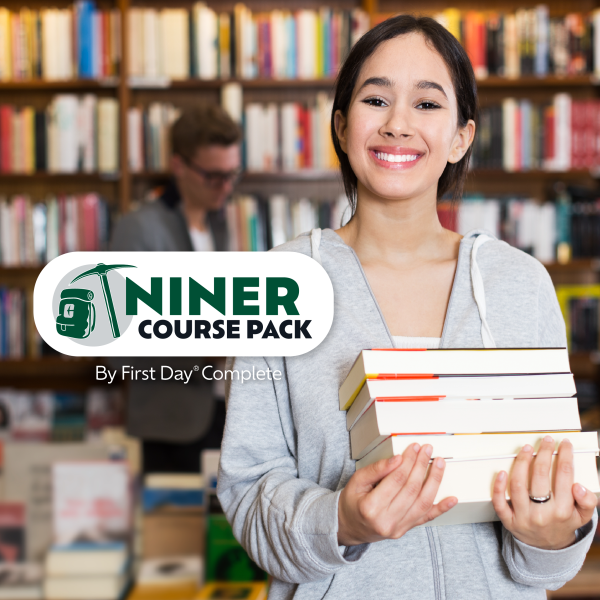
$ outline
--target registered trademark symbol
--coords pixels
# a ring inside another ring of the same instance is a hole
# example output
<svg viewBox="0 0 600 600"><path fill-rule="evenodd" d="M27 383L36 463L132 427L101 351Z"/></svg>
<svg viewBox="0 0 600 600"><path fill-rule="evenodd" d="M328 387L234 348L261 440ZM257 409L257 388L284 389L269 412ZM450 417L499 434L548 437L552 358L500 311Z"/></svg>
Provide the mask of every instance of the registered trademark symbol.
<svg viewBox="0 0 600 600"><path fill-rule="evenodd" d="M199 366L197 365L196 364L193 368L194 371L198 371L199 370Z"/></svg>

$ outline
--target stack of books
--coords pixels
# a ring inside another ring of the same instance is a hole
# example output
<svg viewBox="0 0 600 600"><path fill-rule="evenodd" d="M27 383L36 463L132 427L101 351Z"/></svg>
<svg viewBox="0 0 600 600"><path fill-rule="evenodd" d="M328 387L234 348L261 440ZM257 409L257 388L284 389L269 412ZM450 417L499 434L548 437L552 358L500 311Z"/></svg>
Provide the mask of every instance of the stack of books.
<svg viewBox="0 0 600 600"><path fill-rule="evenodd" d="M48 600L116 600L123 597L131 581L131 554L129 548L132 526L131 520L132 506L131 482L128 465L123 461L59 462L53 464L52 471L54 545L46 555L44 585L44 597Z"/></svg>
<svg viewBox="0 0 600 600"><path fill-rule="evenodd" d="M69 599L80 600L86 598L98 600L115 600L121 596L129 584L129 554L126 544L117 542L102 545L81 543L62 546L55 546L48 552L45 563L44 598L63 600Z"/></svg>
<svg viewBox="0 0 600 600"><path fill-rule="evenodd" d="M502 470L510 473L514 459L524 444L531 444L536 452L544 436L550 433L557 447L561 440L568 438L574 446L575 481L600 495L600 488L595 458L599 453L597 433L581 433L574 380L570 370L567 350L562 348L547 349L399 350L366 350L361 352L339 391L340 409L347 410L347 427L350 432L352 455L358 469L379 460L403 453L410 444L431 444L433 448L432 460L442 456L448 463L435 502L450 496L458 497L459 505L431 522L440 525L483 522L497 520L491 501L493 484L497 473Z"/></svg>

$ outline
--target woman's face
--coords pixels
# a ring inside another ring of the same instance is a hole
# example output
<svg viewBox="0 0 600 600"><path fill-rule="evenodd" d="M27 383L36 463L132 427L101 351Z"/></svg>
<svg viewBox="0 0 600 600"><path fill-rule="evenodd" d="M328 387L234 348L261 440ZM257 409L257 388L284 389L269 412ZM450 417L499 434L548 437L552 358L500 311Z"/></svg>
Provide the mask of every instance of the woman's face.
<svg viewBox="0 0 600 600"><path fill-rule="evenodd" d="M414 33L400 36L382 43L364 63L356 84L346 118L338 110L335 123L341 147L348 156L352 168L357 177L359 192L362 186L377 196L388 199L401 199L433 194L435 199L439 179L448 161L457 162L466 152L474 136L475 126L471 120L463 130L457 128L457 102L449 72L441 56L430 47L422 35Z"/></svg>

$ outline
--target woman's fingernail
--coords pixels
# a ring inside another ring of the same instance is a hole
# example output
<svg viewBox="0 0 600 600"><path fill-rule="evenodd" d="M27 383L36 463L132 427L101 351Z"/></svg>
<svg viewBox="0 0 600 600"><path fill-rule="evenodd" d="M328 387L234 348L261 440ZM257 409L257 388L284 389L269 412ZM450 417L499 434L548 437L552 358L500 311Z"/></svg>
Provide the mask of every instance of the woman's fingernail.
<svg viewBox="0 0 600 600"><path fill-rule="evenodd" d="M387 462L389 466L391 466L398 461L398 456L400 455L396 455L390 458L389 458Z"/></svg>
<svg viewBox="0 0 600 600"><path fill-rule="evenodd" d="M431 445L427 444L426 446L425 444L424 450L427 456L430 457L432 456L433 447Z"/></svg>
<svg viewBox="0 0 600 600"><path fill-rule="evenodd" d="M416 442L413 446L413 450L417 453L418 453L420 449L420 445L417 443Z"/></svg>
<svg viewBox="0 0 600 600"><path fill-rule="evenodd" d="M523 445L523 451L526 452L531 452L532 450L532 446L528 444L527 443L524 447Z"/></svg>
<svg viewBox="0 0 600 600"><path fill-rule="evenodd" d="M582 497L586 495L587 491L585 487L580 484L579 483L576 487L576 491L578 495Z"/></svg>
<svg viewBox="0 0 600 600"><path fill-rule="evenodd" d="M502 471L498 473L497 480L500 481L504 481L506 477L506 472Z"/></svg>
<svg viewBox="0 0 600 600"><path fill-rule="evenodd" d="M448 504L449 508L451 508L455 506L458 502L459 501L455 498L454 498L450 500L449 500Z"/></svg>
<svg viewBox="0 0 600 600"><path fill-rule="evenodd" d="M552 437L549 435L548 435L544 437L544 441L550 443L554 441Z"/></svg>
<svg viewBox="0 0 600 600"><path fill-rule="evenodd" d="M436 457L435 463L436 467L440 468L444 468L445 464L445 462L443 458L442 457L438 457L437 459Z"/></svg>

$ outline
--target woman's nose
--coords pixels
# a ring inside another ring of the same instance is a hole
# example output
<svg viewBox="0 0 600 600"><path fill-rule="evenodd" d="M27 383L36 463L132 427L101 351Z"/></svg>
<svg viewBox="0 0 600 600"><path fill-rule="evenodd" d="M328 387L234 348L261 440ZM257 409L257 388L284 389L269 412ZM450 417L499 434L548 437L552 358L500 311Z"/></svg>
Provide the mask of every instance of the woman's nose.
<svg viewBox="0 0 600 600"><path fill-rule="evenodd" d="M414 130L409 109L401 106L394 106L388 113L388 118L381 128L380 133L387 137L393 137L410 136L414 135Z"/></svg>

